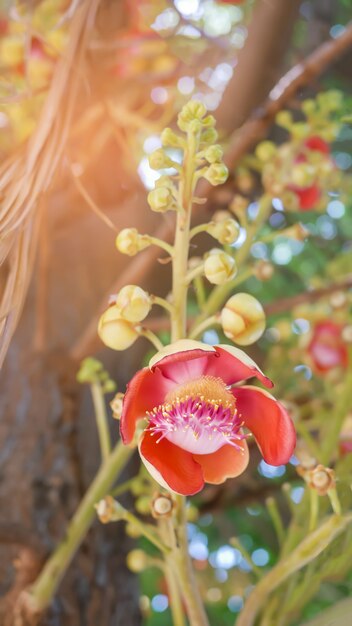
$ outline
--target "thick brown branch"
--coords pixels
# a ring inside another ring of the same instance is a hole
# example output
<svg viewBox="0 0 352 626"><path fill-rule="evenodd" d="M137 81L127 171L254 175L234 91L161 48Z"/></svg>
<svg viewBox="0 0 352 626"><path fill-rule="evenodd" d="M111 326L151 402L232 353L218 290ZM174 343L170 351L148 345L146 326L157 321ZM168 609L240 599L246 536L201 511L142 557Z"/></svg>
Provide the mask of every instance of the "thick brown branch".
<svg viewBox="0 0 352 626"><path fill-rule="evenodd" d="M329 285L325 287L305 292L286 298L272 302L265 307L265 311L267 315L273 315L292 310L295 307L301 304L309 302L312 303L335 292L344 291L352 287L352 275L342 282Z"/></svg>

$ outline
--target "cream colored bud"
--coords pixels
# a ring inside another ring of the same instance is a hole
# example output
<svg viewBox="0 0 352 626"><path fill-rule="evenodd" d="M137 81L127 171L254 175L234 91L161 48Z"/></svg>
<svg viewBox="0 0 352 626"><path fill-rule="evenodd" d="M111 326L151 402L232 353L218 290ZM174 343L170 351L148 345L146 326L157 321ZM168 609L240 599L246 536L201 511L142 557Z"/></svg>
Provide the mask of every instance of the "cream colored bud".
<svg viewBox="0 0 352 626"><path fill-rule="evenodd" d="M147 236L139 234L136 228L124 228L117 236L115 242L116 247L121 253L126 255L133 256L137 254L137 253L150 245L150 243Z"/></svg>
<svg viewBox="0 0 352 626"><path fill-rule="evenodd" d="M343 328L342 333L342 338L346 343L351 344L352 342L352 325L347 325Z"/></svg>
<svg viewBox="0 0 352 626"><path fill-rule="evenodd" d="M271 280L269 279L273 276L274 270L274 268L273 264L266 260L261 260L255 265L254 274L258 280L263 281Z"/></svg>
<svg viewBox="0 0 352 626"><path fill-rule="evenodd" d="M235 242L238 238L240 233L240 227L237 221L230 217L226 217L225 220L215 213L214 216L214 221L209 223L207 232L218 241L223 245L227 244L230 245ZM220 213L227 213L221 211Z"/></svg>
<svg viewBox="0 0 352 626"><path fill-rule="evenodd" d="M223 155L223 151L220 145L216 144L216 145L209 146L205 151L204 153L204 157L208 162L212 164L221 162Z"/></svg>
<svg viewBox="0 0 352 626"><path fill-rule="evenodd" d="M241 219L246 212L249 204L249 200L243 196L236 194L233 198L229 206L229 210L236 216L240 219Z"/></svg>
<svg viewBox="0 0 352 626"><path fill-rule="evenodd" d="M124 394L120 392L119 393L118 392L110 403L110 407L112 410L112 414L113 418L118 420L121 418L123 407L123 402Z"/></svg>
<svg viewBox="0 0 352 626"><path fill-rule="evenodd" d="M213 284L220 285L225 283L234 278L237 272L236 264L234 258L220 249L212 249L209 253L204 262L204 273L209 282Z"/></svg>
<svg viewBox="0 0 352 626"><path fill-rule="evenodd" d="M151 209L156 212L165 212L172 209L173 202L173 198L172 193L169 187L160 186L149 192L147 200Z"/></svg>
<svg viewBox="0 0 352 626"><path fill-rule="evenodd" d="M215 128L212 127L208 127L203 130L201 134L200 141L200 146L202 147L207 146L213 144L217 141L218 137L218 134Z"/></svg>
<svg viewBox="0 0 352 626"><path fill-rule="evenodd" d="M180 148L184 147L184 142L183 138L179 137L176 133L169 128L166 128L162 131L161 136L161 141L163 146L168 147L173 147Z"/></svg>
<svg viewBox="0 0 352 626"><path fill-rule="evenodd" d="M157 494L154 498L152 504L152 514L154 518L166 517L170 517L172 515L172 511L174 506L173 498L168 494L168 495L161 494Z"/></svg>
<svg viewBox="0 0 352 626"><path fill-rule="evenodd" d="M308 163L300 163L293 166L291 173L291 179L292 183L298 187L304 188L311 186L314 182L316 176L316 172L314 167Z"/></svg>
<svg viewBox="0 0 352 626"><path fill-rule="evenodd" d="M238 293L230 298L221 312L221 323L225 335L234 342L240 345L250 345L259 339L265 330L265 315L264 310L260 302L255 298L249 294L245 293Z"/></svg>
<svg viewBox="0 0 352 626"><path fill-rule="evenodd" d="M115 305L119 310L121 318L122 318L130 322L136 323L145 319L151 309L152 303L150 295L137 285L127 285L120 290L115 300Z"/></svg>
<svg viewBox="0 0 352 626"><path fill-rule="evenodd" d="M147 567L148 563L148 558L146 554L142 549L136 549L129 552L127 556L126 561L128 567L131 571L135 573L139 573L143 571Z"/></svg>
<svg viewBox="0 0 352 626"><path fill-rule="evenodd" d="M263 162L266 162L272 159L276 154L277 150L276 146L273 142L269 141L263 141L258 144L256 148L255 153L258 159Z"/></svg>
<svg viewBox="0 0 352 626"><path fill-rule="evenodd" d="M124 350L130 347L135 342L139 335L135 329L128 321L121 319L119 310L114 304L104 312L100 318L98 326L98 335L105 345L116 350Z"/></svg>
<svg viewBox="0 0 352 626"><path fill-rule="evenodd" d="M180 130L186 132L189 128L190 123L196 120L200 122L205 115L207 111L205 105L201 102L194 100L192 100L184 106L179 114L177 123Z"/></svg>
<svg viewBox="0 0 352 626"><path fill-rule="evenodd" d="M222 163L214 163L209 166L203 175L205 179L209 181L211 185L215 186L222 184L227 180L229 172L227 167Z"/></svg>
<svg viewBox="0 0 352 626"><path fill-rule="evenodd" d="M173 166L172 160L167 156L161 147L150 154L148 158L150 167L155 170L171 167Z"/></svg>
<svg viewBox="0 0 352 626"><path fill-rule="evenodd" d="M110 496L106 496L105 498L100 500L95 506L96 511L99 519L104 524L108 523L113 520L115 507L115 503L114 499Z"/></svg>
<svg viewBox="0 0 352 626"><path fill-rule="evenodd" d="M242 168L244 167L238 169L235 180L237 187L240 192L245 194L251 192L254 186L254 178L250 171L246 168Z"/></svg>

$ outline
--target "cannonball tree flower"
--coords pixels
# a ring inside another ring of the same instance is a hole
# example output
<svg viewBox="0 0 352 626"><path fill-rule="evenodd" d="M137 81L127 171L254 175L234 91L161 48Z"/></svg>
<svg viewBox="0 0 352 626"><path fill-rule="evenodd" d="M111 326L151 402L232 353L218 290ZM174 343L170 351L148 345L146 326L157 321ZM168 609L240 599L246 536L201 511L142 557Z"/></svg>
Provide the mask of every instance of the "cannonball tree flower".
<svg viewBox="0 0 352 626"><path fill-rule="evenodd" d="M317 372L323 374L334 368L339 367L346 368L348 363L348 349L345 341L343 337L343 325L330 321L323 321L318 323L314 327L312 337L308 347L308 353L312 361L314 367Z"/></svg>
<svg viewBox="0 0 352 626"><path fill-rule="evenodd" d="M254 436L266 462L273 465L280 465L289 461L295 446L295 432L291 419L283 406L266 391L260 388L238 383L255 376L267 387L272 387L272 383L252 360L241 350L228 345L210 346L197 341L181 340L159 351L151 360L149 366L137 372L129 384L124 399L121 420L121 435L124 443L129 444L134 437L138 421L144 420L145 427L140 437L139 450L143 462L159 484L181 495L191 495L200 491L205 483L220 484L228 478L240 475L247 468L248 458L247 435L243 429L248 429Z"/></svg>

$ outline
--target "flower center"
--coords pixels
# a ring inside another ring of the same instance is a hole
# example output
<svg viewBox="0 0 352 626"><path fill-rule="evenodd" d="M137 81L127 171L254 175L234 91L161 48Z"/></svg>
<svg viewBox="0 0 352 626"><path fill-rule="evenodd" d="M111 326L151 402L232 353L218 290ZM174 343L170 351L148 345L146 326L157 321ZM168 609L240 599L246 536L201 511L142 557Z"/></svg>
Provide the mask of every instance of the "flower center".
<svg viewBox="0 0 352 626"><path fill-rule="evenodd" d="M245 436L240 431L242 424L237 412L235 399L222 380L211 376L204 376L200 378L180 385L166 396L164 404L154 408L148 415L149 423L147 430L158 437L156 443L160 442L164 437L176 445L192 453L201 454L208 454L216 451L226 444L230 444L241 450L240 442Z"/></svg>

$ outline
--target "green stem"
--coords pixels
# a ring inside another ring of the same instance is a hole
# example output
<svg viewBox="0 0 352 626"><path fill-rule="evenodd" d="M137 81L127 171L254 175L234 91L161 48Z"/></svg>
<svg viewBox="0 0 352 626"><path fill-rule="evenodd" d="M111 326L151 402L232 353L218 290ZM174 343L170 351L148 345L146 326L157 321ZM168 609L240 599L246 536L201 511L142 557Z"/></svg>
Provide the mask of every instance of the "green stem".
<svg viewBox="0 0 352 626"><path fill-rule="evenodd" d="M275 498L269 497L266 501L266 506L272 521L273 525L275 529L279 545L282 546L285 536L285 532L280 513Z"/></svg>
<svg viewBox="0 0 352 626"><path fill-rule="evenodd" d="M150 244L152 244L163 249L164 250L172 257L174 252L172 246L166 242L158 238L149 235L145 235L145 236Z"/></svg>
<svg viewBox="0 0 352 626"><path fill-rule="evenodd" d="M74 555L84 538L95 517L95 504L105 496L111 488L117 477L133 454L133 449L119 442L101 466L96 476L85 495L71 521L64 537L44 566L29 592L29 605L32 612L41 612L48 607Z"/></svg>
<svg viewBox="0 0 352 626"><path fill-rule="evenodd" d="M164 346L162 342L159 339L150 329L144 328L139 331L139 335L144 337L148 339L156 349L158 351L160 351Z"/></svg>
<svg viewBox="0 0 352 626"><path fill-rule="evenodd" d="M236 626L253 626L259 612L266 602L268 597L271 592L285 581L289 576L303 567L319 555L352 521L352 513L343 517L335 516L330 517L317 529L306 537L286 558L282 560L267 573L259 582L249 597L236 623Z"/></svg>
<svg viewBox="0 0 352 626"><path fill-rule="evenodd" d="M322 442L321 463L328 466L337 446L343 422L352 404L352 347L349 350L349 370L344 381L344 390L337 395L336 409L333 412L333 419L328 420L328 431L324 437L324 441Z"/></svg>
<svg viewBox="0 0 352 626"><path fill-rule="evenodd" d="M90 385L94 408L97 426L100 445L102 459L104 462L111 452L111 442L106 409L105 400L101 385L99 382L95 382Z"/></svg>
<svg viewBox="0 0 352 626"><path fill-rule="evenodd" d="M174 552L176 548L175 534L172 519L168 518L164 519L160 519L158 523L161 536L165 542L172 550L170 554L165 556L166 566L164 569L170 600L170 606L173 622L173 626L186 626L186 622L185 617L177 574L175 570L174 557Z"/></svg>
<svg viewBox="0 0 352 626"><path fill-rule="evenodd" d="M318 519L319 511L319 495L315 489L311 488L309 491L310 495L310 511L309 526L309 530L310 532L314 530L316 528Z"/></svg>
<svg viewBox="0 0 352 626"><path fill-rule="evenodd" d="M194 339L200 335L206 330L209 328L220 324L220 320L218 315L213 315L202 322L197 326L196 326L190 331L189 336L190 339Z"/></svg>
<svg viewBox="0 0 352 626"><path fill-rule="evenodd" d="M163 298L158 296L152 295L152 300L154 305L155 304L160 306L166 310L171 314L173 314L174 309L173 305Z"/></svg>

